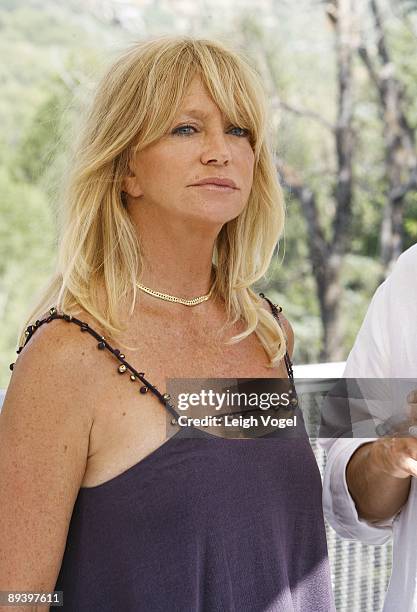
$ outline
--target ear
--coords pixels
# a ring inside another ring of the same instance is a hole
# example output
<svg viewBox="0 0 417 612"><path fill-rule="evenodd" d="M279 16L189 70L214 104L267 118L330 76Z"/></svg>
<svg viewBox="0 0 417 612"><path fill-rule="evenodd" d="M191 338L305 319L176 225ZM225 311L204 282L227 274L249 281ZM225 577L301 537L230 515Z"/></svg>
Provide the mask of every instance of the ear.
<svg viewBox="0 0 417 612"><path fill-rule="evenodd" d="M138 177L136 176L135 171L131 164L129 164L129 175L125 176L122 182L122 191L135 198L140 197L143 193L139 183Z"/></svg>

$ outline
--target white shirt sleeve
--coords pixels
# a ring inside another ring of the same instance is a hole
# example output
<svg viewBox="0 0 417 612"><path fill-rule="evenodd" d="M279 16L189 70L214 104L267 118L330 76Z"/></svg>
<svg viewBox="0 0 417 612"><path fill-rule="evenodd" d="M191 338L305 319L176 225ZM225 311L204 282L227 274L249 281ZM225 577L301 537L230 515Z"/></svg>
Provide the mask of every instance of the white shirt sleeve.
<svg viewBox="0 0 417 612"><path fill-rule="evenodd" d="M378 523L371 523L359 518L355 504L348 490L346 479L346 467L353 453L362 445L377 438L335 438L321 439L320 444L326 449L327 457L323 486L323 501L324 513L328 521L340 536L350 539L357 539L369 544L383 544L390 538L392 530L392 524L395 517ZM389 341L387 330L390 283L389 278L377 290L372 300L347 362L344 374L344 378L386 378L390 376L389 363Z"/></svg>
<svg viewBox="0 0 417 612"><path fill-rule="evenodd" d="M323 487L323 503L324 513L329 523L341 537L349 539L356 539L368 544L379 545L388 541L391 536L394 517L390 519L376 523L371 523L363 519L359 518L355 504L349 492L346 479L346 468L352 454L362 445L375 439L362 439L337 439L328 451Z"/></svg>

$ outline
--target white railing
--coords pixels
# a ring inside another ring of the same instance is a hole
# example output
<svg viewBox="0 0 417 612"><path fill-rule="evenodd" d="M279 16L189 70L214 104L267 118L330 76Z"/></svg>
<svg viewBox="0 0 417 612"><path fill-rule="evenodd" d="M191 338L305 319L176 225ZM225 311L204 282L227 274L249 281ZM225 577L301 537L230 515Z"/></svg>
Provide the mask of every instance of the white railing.
<svg viewBox="0 0 417 612"><path fill-rule="evenodd" d="M294 374L295 378L305 378L328 379L335 379L342 377L346 363L347 362L334 362L330 363L322 363L302 365L294 365Z"/></svg>
<svg viewBox="0 0 417 612"><path fill-rule="evenodd" d="M326 527L329 555L336 606L338 612L379 612L382 608L391 573L392 561L392 547L391 543L380 546L366 545L356 541L341 539L326 521ZM315 379L320 390L331 387L332 379L339 378L343 375L346 362L294 365L294 375L296 379ZM318 443L317 439L311 439L311 443L320 470L323 475L326 462L325 452Z"/></svg>

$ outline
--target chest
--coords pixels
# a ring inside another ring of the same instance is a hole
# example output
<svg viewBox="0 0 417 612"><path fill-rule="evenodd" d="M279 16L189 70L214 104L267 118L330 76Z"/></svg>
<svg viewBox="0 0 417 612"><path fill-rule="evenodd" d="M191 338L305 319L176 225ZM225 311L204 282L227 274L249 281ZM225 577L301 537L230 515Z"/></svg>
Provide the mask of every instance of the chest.
<svg viewBox="0 0 417 612"><path fill-rule="evenodd" d="M82 483L83 487L95 486L113 478L132 466L137 464L167 441L168 412L151 391L144 394L140 392L141 382L131 380L129 370L121 375L118 370L119 361L107 351L102 356L101 370L103 377L100 387L95 390L94 424L91 431L88 462ZM168 326L164 328L144 329L135 339L134 346L122 349L126 360L136 370L144 373L145 378L162 393L166 393L168 380L174 378L274 378L287 376L284 364L272 369L268 367L269 359L257 336L252 334L238 344L225 345L225 336L221 337L207 327L187 331L182 326ZM236 329L229 333L229 339Z"/></svg>

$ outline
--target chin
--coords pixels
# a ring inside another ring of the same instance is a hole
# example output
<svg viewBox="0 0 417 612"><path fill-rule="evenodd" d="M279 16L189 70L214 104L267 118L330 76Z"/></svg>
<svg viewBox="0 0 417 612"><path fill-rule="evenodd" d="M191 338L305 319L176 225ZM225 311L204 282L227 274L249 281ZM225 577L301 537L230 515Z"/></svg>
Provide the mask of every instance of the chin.
<svg viewBox="0 0 417 612"><path fill-rule="evenodd" d="M233 215L217 215L208 213L203 216L199 215L187 216L187 221L190 225L196 229L202 229L206 231L212 228L215 230L219 231L225 224L239 216L240 212Z"/></svg>
<svg viewBox="0 0 417 612"><path fill-rule="evenodd" d="M245 208L245 205L239 206L226 206L225 203L220 201L215 204L205 202L200 204L200 209L198 212L198 217L210 221L221 223L223 224L234 219L240 215Z"/></svg>
<svg viewBox="0 0 417 612"><path fill-rule="evenodd" d="M243 209L227 210L210 210L206 209L203 215L197 215L201 220L205 220L207 222L219 223L223 224L228 222L236 218L241 214Z"/></svg>

